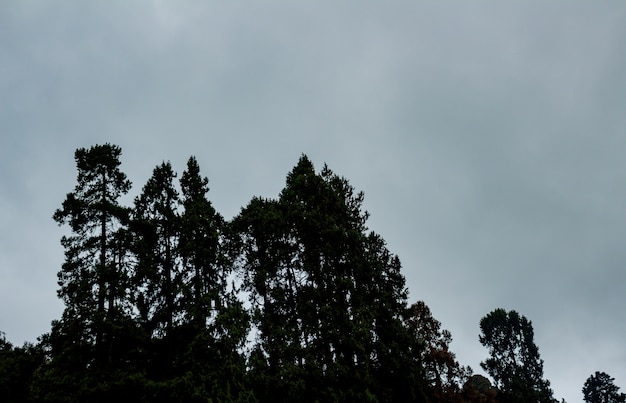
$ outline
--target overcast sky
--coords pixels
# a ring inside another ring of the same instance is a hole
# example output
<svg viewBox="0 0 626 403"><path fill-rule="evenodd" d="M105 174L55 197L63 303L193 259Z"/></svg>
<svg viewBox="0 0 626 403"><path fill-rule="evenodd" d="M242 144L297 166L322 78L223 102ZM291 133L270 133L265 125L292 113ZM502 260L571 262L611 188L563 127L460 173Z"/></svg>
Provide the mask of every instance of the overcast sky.
<svg viewBox="0 0 626 403"><path fill-rule="evenodd" d="M480 318L495 308L514 309L532 320L545 371L557 398L579 403L584 380L595 371L608 372L625 391L626 379L626 3L615 1L474 1L470 2L364 1L0 1L0 328L13 343L34 342L64 308L56 296L56 275L64 258L59 239L68 229L58 227L50 217L76 183L74 149L107 142L122 146L122 168L133 182L135 196L158 163L168 159L179 173L190 155L195 155L211 185L210 200L229 219L255 195L276 197L302 152L320 168L326 163L365 194L370 228L381 234L402 261L411 301L424 300L454 339L452 346L460 361L478 373L487 353L478 340Z"/></svg>

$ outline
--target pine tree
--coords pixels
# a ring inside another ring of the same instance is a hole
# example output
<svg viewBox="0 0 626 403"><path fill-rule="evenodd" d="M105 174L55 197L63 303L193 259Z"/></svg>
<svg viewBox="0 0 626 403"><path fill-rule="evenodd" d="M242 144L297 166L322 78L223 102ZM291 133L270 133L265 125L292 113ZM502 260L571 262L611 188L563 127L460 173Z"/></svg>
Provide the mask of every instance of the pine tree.
<svg viewBox="0 0 626 403"><path fill-rule="evenodd" d="M16 347L6 340L4 333L0 331L0 401L8 403L19 403L35 401L31 392L31 388L34 375L38 369L44 362L44 354L40 345L34 345L26 342L22 347Z"/></svg>
<svg viewBox="0 0 626 403"><path fill-rule="evenodd" d="M582 390L584 397L584 401L588 403L622 403L626 402L626 394L619 392L619 387L614 384L614 378L603 372L596 371L595 374L590 376L585 383Z"/></svg>
<svg viewBox="0 0 626 403"><path fill-rule="evenodd" d="M278 401L282 398L286 401L301 395L302 391L297 389L300 376L295 360L297 345L294 326L294 305L291 294L288 289L285 275L286 245L281 238L283 233L281 218L276 201L254 198L233 222L240 240L240 270L244 277L245 287L249 293L252 319L255 326L254 332L256 340L252 354L249 377L257 395L261 401Z"/></svg>
<svg viewBox="0 0 626 403"><path fill-rule="evenodd" d="M180 261L178 246L180 234L180 219L178 211L179 195L174 183L175 174L169 162L165 162L154 168L153 173L144 186L140 195L136 198L133 219L134 249L137 262L133 280L136 294L135 299L139 315L138 320L145 333L147 340L151 340L147 351L151 353L147 360L148 373L160 381L164 381L174 376L175 371L173 367L177 344L175 331L182 318L180 299L182 291L182 283Z"/></svg>
<svg viewBox="0 0 626 403"><path fill-rule="evenodd" d="M75 190L68 194L60 209L52 216L59 225L68 224L72 232L71 236L63 236L61 242L65 249L65 261L58 275L60 288L57 295L66 303L62 319L54 322L52 332L44 338L53 358L51 370L62 368L68 378L79 376L84 380L89 371L112 371L125 361L125 334L127 330L122 324L128 323L129 297L127 293L127 247L124 234L128 220L129 209L119 204L119 199L130 190L131 183L120 169L121 150L118 146L107 144L77 149L75 157L78 172ZM93 384L87 385L82 382L66 382L65 386L86 391L97 387L99 375L94 374Z"/></svg>
<svg viewBox="0 0 626 403"><path fill-rule="evenodd" d="M534 334L531 322L515 311L508 311L500 308L493 311L481 319L480 323L481 333L479 339L482 344L489 349L490 357L481 363L481 367L494 379L495 385L505 397L514 402L532 402L551 403L556 401L553 396L549 381L543 378L543 361L540 357L538 348L533 341Z"/></svg>
<svg viewBox="0 0 626 403"><path fill-rule="evenodd" d="M95 349L95 364L101 366L111 360L110 351L112 321L116 314L116 302L122 295L124 273L118 267L116 254L120 251L114 247L116 235L128 221L128 209L119 204L118 199L130 190L131 184L124 173L119 170L121 149L115 145L106 144L76 150L75 156L78 172L77 183L74 192L68 194L61 208L55 212L54 219L60 224L69 224L73 232L73 236L64 236L61 241L66 250L66 260L59 275L59 295L66 303L66 312L77 318L83 319L88 333L83 335L87 344L93 344Z"/></svg>
<svg viewBox="0 0 626 403"><path fill-rule="evenodd" d="M405 306L407 293L398 258L390 253L381 237L374 233L368 233L365 225L368 215L362 210L363 194L355 192L347 180L336 175L326 166L318 175L308 157L303 156L287 177L286 185L278 200L253 199L234 221L242 238L242 265L251 299L255 324L258 330L258 342L251 358L252 374L260 397L270 399L280 396L286 401L307 399L324 401L385 400L392 401L400 398L401 386L406 383L408 357L401 317Z"/></svg>
<svg viewBox="0 0 626 403"><path fill-rule="evenodd" d="M237 290L227 284L228 279L232 277L232 262L226 249L226 224L222 216L216 211L206 196L209 190L207 178L200 175L200 169L195 157L190 157L180 180L183 210L181 217L179 252L182 259L182 279L184 284L181 303L184 314L184 329L181 339L188 347L182 358L184 369L188 375L187 383L193 385L195 395L226 401L244 399L248 392L245 383L246 363L242 352L248 331L248 316L235 294Z"/></svg>
<svg viewBox="0 0 626 403"><path fill-rule="evenodd" d="M191 321L196 329L204 329L211 316L215 312L214 308L223 304L222 298L225 290L226 274L220 249L225 223L221 215L217 213L211 203L206 196L209 190L208 185L208 179L201 177L199 166L195 157L188 159L187 168L183 173L180 180L182 195L183 212L181 216L181 226L179 251L183 260L186 287L186 293L184 302Z"/></svg>

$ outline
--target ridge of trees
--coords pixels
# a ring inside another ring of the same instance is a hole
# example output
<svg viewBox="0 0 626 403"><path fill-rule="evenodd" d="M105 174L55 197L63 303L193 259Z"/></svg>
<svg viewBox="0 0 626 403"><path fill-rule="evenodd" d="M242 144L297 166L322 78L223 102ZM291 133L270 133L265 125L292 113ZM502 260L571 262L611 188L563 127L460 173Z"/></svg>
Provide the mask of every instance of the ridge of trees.
<svg viewBox="0 0 626 403"><path fill-rule="evenodd" d="M367 228L368 213L363 210L364 195L325 165L319 173L304 154L287 176L285 186L276 199L254 198L230 221L223 219L208 198L208 179L202 176L197 159L191 156L179 180L169 161L157 165L131 207L120 204L120 199L130 191L132 185L120 168L121 147L105 144L76 150L77 183L52 218L60 225L68 226L71 234L61 237L66 259L58 274L58 295L66 305L62 315L36 343L14 348L0 332L0 401L106 402L124 398L142 402L286 402L290 401L447 402L555 402L533 336L532 323L516 312L497 309L480 320L480 341L491 354L481 365L495 383L460 364L450 349L452 337L433 316L423 300L410 304L399 258L390 252L382 236ZM597 373L583 388L586 402L623 402L609 375ZM608 390L615 400L599 400L600 390Z"/></svg>

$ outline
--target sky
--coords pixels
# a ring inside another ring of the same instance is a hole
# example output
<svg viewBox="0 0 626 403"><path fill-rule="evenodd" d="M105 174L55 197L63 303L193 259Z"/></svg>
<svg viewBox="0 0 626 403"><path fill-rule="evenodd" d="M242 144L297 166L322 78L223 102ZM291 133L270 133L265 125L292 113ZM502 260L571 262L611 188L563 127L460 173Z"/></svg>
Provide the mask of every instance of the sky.
<svg viewBox="0 0 626 403"><path fill-rule="evenodd" d="M609 373L626 392L626 75L626 3L614 1L297 1L37 1L0 1L0 329L13 344L36 341L64 309L56 294L56 277L64 258L59 238L69 232L50 218L76 184L75 149L109 142L122 147L122 169L134 183L129 200L138 193L156 165L168 160L180 174L191 154L197 157L203 174L211 180L209 198L225 218L231 218L255 196L276 197L284 186L286 176L304 152L320 170L324 163L364 193L370 228L380 234L402 261L411 301L424 300L454 339L451 346L460 362L483 374L479 363L489 355L478 340L480 319L495 308L514 309L532 321L545 371L557 398L580 403L584 381L597 370Z"/></svg>

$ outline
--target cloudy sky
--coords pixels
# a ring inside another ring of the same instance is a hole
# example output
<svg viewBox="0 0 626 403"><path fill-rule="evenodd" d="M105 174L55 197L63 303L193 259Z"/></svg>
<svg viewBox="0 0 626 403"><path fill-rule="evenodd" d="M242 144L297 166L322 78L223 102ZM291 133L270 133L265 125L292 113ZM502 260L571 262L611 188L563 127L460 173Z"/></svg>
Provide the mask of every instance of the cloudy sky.
<svg viewBox="0 0 626 403"><path fill-rule="evenodd" d="M495 308L515 309L529 318L556 397L582 402L581 385L596 370L607 372L626 389L626 115L626 4L621 2L533 1L504 2L314 1L143 1L57 2L0 0L0 328L14 344L35 340L63 310L56 296L56 275L64 256L58 240L67 230L56 226L51 217L75 183L74 149L109 142L123 147L122 168L134 183L134 196L160 161L169 160L180 173L188 157L195 154L211 186L210 197L217 209L229 219L255 195L274 197L281 191L286 175L304 152L320 169L325 162L365 194L370 228L381 234L402 261L412 301L423 299L454 338L452 347L461 362L482 374L479 364L488 354L478 341L480 318Z"/></svg>

